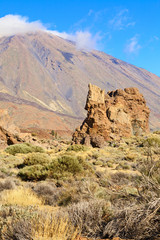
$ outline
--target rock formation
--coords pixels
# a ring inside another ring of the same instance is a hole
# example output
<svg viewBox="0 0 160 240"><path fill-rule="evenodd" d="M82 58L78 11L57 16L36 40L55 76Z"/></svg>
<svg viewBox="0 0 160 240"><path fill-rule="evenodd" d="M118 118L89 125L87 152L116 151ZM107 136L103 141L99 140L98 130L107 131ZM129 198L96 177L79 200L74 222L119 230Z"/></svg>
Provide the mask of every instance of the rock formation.
<svg viewBox="0 0 160 240"><path fill-rule="evenodd" d="M10 145L15 144L23 141L22 140L22 139L18 137L19 136L13 134L6 130L2 127L0 125L0 148L1 146L3 147L7 145Z"/></svg>
<svg viewBox="0 0 160 240"><path fill-rule="evenodd" d="M150 111L148 107L146 106L146 102L142 94L140 94L138 88L125 88L124 90L120 89L113 91L108 92L107 94L97 86L89 84L89 90L86 104L85 108L88 112L87 117L82 124L80 128L75 131L73 135L73 139L74 143L79 144L83 144L90 145L90 144L94 147L101 147L105 141L109 141L114 139L118 140L122 137L129 137L133 135L141 135L142 133L149 132L149 115Z"/></svg>

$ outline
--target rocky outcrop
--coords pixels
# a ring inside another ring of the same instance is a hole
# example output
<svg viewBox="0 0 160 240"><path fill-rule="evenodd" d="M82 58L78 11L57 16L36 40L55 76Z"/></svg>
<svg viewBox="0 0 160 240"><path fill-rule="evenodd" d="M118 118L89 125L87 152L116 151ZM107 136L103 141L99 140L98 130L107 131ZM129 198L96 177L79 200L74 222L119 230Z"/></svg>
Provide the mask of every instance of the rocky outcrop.
<svg viewBox="0 0 160 240"><path fill-rule="evenodd" d="M105 141L109 141L114 139L118 140L122 137L129 137L133 135L140 135L149 132L149 115L150 111L148 107L146 106L146 102L143 96L137 88L131 88L119 89L115 91L111 91L106 94L103 89L102 91L99 87L89 84L89 90L86 104L85 108L87 111L87 117L82 124L80 128L75 131L73 135L73 142L77 144L83 144L90 145L90 144L94 147L102 147Z"/></svg>
<svg viewBox="0 0 160 240"><path fill-rule="evenodd" d="M15 144L19 142L23 142L21 141L23 140L16 135L13 135L13 134L6 130L2 127L0 125L0 146L3 146Z"/></svg>

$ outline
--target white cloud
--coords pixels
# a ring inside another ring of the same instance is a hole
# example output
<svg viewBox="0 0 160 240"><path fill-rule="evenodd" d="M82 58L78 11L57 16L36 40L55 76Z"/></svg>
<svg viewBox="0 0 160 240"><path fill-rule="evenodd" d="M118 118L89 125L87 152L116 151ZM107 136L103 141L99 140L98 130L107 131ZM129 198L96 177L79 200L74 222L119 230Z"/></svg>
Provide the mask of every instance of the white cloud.
<svg viewBox="0 0 160 240"><path fill-rule="evenodd" d="M42 31L50 33L56 35L65 39L74 41L75 42L78 49L84 49L89 51L90 50L95 49L100 38L99 34L92 35L89 31L76 31L75 33L71 33L71 34L65 32L61 32L49 30L39 21L37 21L29 22L27 17L23 17L19 15L7 15L1 18L0 19L0 37L7 36L11 36L17 34L24 34L30 32Z"/></svg>
<svg viewBox="0 0 160 240"><path fill-rule="evenodd" d="M141 46L138 41L138 37L136 36L135 36L129 40L125 48L125 52L128 54L137 54L141 47Z"/></svg>
<svg viewBox="0 0 160 240"><path fill-rule="evenodd" d="M101 38L99 34L97 32L97 34L93 36L90 32L86 31L78 31L73 34L69 34L65 32L59 33L61 32L55 31L48 31L48 32L63 38L69 40L73 41L75 42L78 49L84 49L89 51L96 48L97 44L97 43Z"/></svg>
<svg viewBox="0 0 160 240"><path fill-rule="evenodd" d="M111 27L116 30L121 30L128 27L136 25L135 24L135 22L130 22L129 11L128 9L124 9L122 10L115 15L114 18L109 21L109 23L110 27Z"/></svg>
<svg viewBox="0 0 160 240"><path fill-rule="evenodd" d="M1 18L0 19L0 36L9 36L17 34L23 34L29 32L33 32L43 30L43 31L46 29L40 21L37 21L29 22L27 17L23 17L19 15L7 15Z"/></svg>

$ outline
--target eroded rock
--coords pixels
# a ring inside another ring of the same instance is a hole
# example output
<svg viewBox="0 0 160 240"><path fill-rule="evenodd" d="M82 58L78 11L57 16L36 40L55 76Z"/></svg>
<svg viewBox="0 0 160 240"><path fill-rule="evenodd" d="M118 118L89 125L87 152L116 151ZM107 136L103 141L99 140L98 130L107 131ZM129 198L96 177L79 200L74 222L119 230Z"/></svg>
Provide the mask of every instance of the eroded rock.
<svg viewBox="0 0 160 240"><path fill-rule="evenodd" d="M6 130L2 127L0 125L0 147L1 145L3 146L15 144L23 141L22 140L22 139L18 137L20 136L16 135L15 135Z"/></svg>
<svg viewBox="0 0 160 240"><path fill-rule="evenodd" d="M129 137L133 135L140 135L149 132L149 115L150 111L148 107L146 106L146 102L143 96L137 88L125 88L124 90L120 89L113 91L108 92L107 94L97 86L89 84L89 89L85 108L87 111L87 117L82 124L80 128L75 131L73 135L73 142L77 144L82 144L91 145L94 147L102 147L106 142L114 139L117 140L123 137Z"/></svg>

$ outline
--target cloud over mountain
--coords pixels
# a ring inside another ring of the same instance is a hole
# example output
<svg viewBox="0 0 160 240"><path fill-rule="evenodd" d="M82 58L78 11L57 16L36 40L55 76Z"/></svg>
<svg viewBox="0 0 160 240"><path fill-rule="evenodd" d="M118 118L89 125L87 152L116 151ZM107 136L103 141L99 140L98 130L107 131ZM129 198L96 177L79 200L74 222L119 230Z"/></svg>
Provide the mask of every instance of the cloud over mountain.
<svg viewBox="0 0 160 240"><path fill-rule="evenodd" d="M42 31L46 30L46 29L40 21L37 21L29 22L27 17L23 17L19 15L7 15L1 18L0 19L0 35L1 37L5 36L9 36L17 34L23 34L29 32L33 32L42 30Z"/></svg>
<svg viewBox="0 0 160 240"><path fill-rule="evenodd" d="M39 21L35 21L29 22L28 18L18 15L7 15L1 18L0 19L0 37L16 35L14 34L24 34L29 32L44 31L56 35L65 39L74 41L75 42L78 49L82 49L89 50L95 49L97 45L97 41L99 41L101 36L97 35L99 34L93 35L88 31L77 31L74 33L68 34L70 33L63 32L59 32L54 30L50 30L45 27L44 24Z"/></svg>

